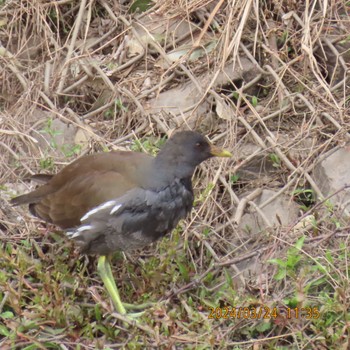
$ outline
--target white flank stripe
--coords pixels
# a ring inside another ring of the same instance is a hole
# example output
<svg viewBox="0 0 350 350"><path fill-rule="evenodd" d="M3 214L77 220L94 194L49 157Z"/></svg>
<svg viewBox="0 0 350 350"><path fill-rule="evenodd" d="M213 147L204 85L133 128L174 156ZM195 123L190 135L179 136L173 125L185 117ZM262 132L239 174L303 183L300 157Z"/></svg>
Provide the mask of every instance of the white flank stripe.
<svg viewBox="0 0 350 350"><path fill-rule="evenodd" d="M91 225L85 225L78 228L74 231L70 231L66 232L66 234L70 239L75 238L81 235L82 232L85 231L92 229L93 229L93 226Z"/></svg>
<svg viewBox="0 0 350 350"><path fill-rule="evenodd" d="M71 239L81 236L81 232L77 231L70 237Z"/></svg>
<svg viewBox="0 0 350 350"><path fill-rule="evenodd" d="M119 208L123 205L119 204L115 206L114 206L111 211L110 213L111 215L118 211L119 209Z"/></svg>
<svg viewBox="0 0 350 350"><path fill-rule="evenodd" d="M105 202L89 211L80 219L80 221L84 221L92 215L96 213L101 210L105 209L116 204L116 201L114 200L110 200L112 201Z"/></svg>
<svg viewBox="0 0 350 350"><path fill-rule="evenodd" d="M74 231L67 231L66 234L70 239L71 237L75 232L76 231Z"/></svg>
<svg viewBox="0 0 350 350"><path fill-rule="evenodd" d="M82 226L77 229L78 232L81 232L89 230L93 228L93 226L91 225L84 225L86 226Z"/></svg>

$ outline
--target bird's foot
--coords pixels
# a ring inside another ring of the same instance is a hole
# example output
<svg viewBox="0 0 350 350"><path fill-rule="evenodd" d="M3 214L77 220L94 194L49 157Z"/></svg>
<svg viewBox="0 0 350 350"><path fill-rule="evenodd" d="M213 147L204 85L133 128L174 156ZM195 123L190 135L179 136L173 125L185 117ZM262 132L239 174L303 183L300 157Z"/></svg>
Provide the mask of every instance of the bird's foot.
<svg viewBox="0 0 350 350"><path fill-rule="evenodd" d="M124 308L129 311L129 310L132 312L127 312L124 316L128 317L133 320L136 320L142 316L146 313L147 309L151 308L156 305L156 303L148 302L141 304L134 305L136 304L123 303Z"/></svg>
<svg viewBox="0 0 350 350"><path fill-rule="evenodd" d="M139 318L145 314L145 311L140 312L128 313L125 316L137 322L139 321Z"/></svg>
<svg viewBox="0 0 350 350"><path fill-rule="evenodd" d="M152 302L148 302L141 304L134 304L124 303L123 301L123 305L125 309L130 310L136 310L134 311L144 310L152 307L156 305L157 304Z"/></svg>

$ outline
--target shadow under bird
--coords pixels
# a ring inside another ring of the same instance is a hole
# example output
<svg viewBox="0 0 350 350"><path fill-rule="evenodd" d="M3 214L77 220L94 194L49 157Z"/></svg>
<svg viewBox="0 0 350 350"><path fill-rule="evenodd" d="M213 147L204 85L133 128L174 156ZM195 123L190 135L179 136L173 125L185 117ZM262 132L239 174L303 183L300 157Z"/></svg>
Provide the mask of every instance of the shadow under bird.
<svg viewBox="0 0 350 350"><path fill-rule="evenodd" d="M118 250L124 251L143 247L167 234L191 211L194 198L191 179L195 169L200 163L214 156L223 157L230 157L231 153L213 145L201 134L191 131L183 131L177 133L168 140L155 158L143 153L124 151L92 154L75 160L55 175L44 175L45 184L31 192L12 199L12 205L29 204L30 213L47 222L55 224L66 231L68 237L76 241L84 254L99 254L98 271L117 311L121 314L126 314L126 309L121 301L107 256Z"/></svg>

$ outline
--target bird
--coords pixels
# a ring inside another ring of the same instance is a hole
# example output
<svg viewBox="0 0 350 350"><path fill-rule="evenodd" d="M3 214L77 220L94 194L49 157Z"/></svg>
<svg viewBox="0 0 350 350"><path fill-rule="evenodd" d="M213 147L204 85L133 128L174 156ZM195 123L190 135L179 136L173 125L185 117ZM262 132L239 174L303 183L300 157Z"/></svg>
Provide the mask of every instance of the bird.
<svg viewBox="0 0 350 350"><path fill-rule="evenodd" d="M54 224L66 232L67 237L75 241L82 254L98 255L97 270L112 301L115 309L119 314L127 315L126 308L121 300L113 275L108 256L117 251L127 251L144 247L169 233L177 226L178 222L189 214L193 206L194 196L192 184L192 177L197 166L204 161L212 157L232 157L231 153L210 143L204 135L194 131L180 131L170 137L155 157L140 152L124 151L114 151L87 155L77 159L65 167L55 175L39 174L38 179L47 182L31 192L11 199L11 204L15 206L27 204L32 215L46 222Z"/></svg>

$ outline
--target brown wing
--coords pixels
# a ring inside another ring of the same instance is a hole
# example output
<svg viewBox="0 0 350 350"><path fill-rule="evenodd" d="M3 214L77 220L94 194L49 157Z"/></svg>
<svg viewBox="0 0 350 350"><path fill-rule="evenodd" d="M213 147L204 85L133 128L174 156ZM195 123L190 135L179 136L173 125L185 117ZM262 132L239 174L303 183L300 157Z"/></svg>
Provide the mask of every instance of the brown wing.
<svg viewBox="0 0 350 350"><path fill-rule="evenodd" d="M80 224L80 219L86 212L104 202L117 198L126 193L129 189L133 188L137 185L120 174L115 172L107 172L102 175L99 171L76 177L76 178L63 186L58 190L45 196L38 202L31 205L31 210L33 214L44 220L55 224L63 228L71 228Z"/></svg>
<svg viewBox="0 0 350 350"><path fill-rule="evenodd" d="M47 183L30 193L13 199L12 204L16 205L29 203L32 214L44 220L55 224L63 228L70 228L80 224L80 219L86 212L104 202L118 197L126 193L129 189L142 186L142 179L150 167L152 157L146 155L141 153L129 152L111 152L109 153L101 153L80 158L67 166Z"/></svg>

